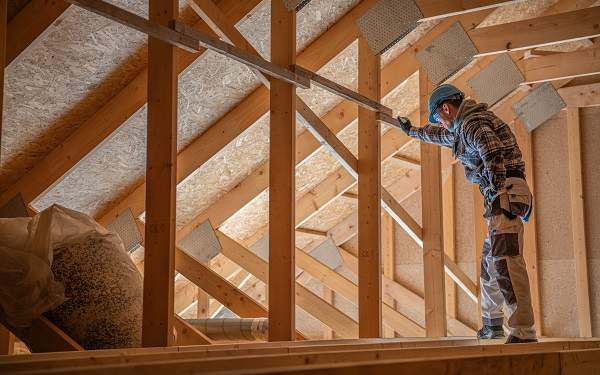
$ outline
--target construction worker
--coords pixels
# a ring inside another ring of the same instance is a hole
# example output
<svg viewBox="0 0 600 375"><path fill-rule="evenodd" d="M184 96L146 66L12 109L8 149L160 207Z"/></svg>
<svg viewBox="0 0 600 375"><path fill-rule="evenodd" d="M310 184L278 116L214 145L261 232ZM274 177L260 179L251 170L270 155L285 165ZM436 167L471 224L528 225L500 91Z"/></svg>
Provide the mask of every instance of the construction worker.
<svg viewBox="0 0 600 375"><path fill-rule="evenodd" d="M483 327L476 333L479 339L505 338L502 325L504 316L502 306L505 301L509 313L508 326L511 332L505 343L537 342L528 276L523 255L523 222L527 221L532 209L533 199L524 174L525 165L515 137L508 125L489 110L487 104L464 99L464 93L453 85L445 84L435 88L428 99L429 121L440 126L427 125L423 127L413 127L407 117L398 117L400 128L409 136L425 142L451 148L454 156L462 162L467 180L479 185L485 204L485 217L488 223L488 234L482 250L481 277L481 302Z"/></svg>

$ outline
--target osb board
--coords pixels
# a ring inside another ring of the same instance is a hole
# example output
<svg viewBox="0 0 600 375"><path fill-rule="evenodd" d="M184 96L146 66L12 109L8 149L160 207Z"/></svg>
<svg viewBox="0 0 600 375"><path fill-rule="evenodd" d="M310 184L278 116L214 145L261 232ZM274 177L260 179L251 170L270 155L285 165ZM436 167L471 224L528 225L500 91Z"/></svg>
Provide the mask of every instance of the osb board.
<svg viewBox="0 0 600 375"><path fill-rule="evenodd" d="M48 194L39 205L52 204L69 193L75 184L78 189L78 198L69 198L69 206L96 215L100 215L139 184L145 169L145 130L146 115L145 111L123 127L121 139L114 138L85 160L67 179L74 182L65 181ZM181 78L179 101L179 149L187 145L258 86L258 81L246 67L214 53L210 53L205 56ZM178 207L180 212L179 226L183 225L245 177L267 158L263 155L268 155L268 121L263 121L253 128L261 131L247 132L237 139L233 146L226 149L179 187ZM251 42L269 50L263 39L264 35L257 34L255 30L269 29L269 3L256 10L239 28L248 35ZM128 150L131 142L140 142L143 146L135 150L135 154L124 155L121 164L107 166L103 161L109 156L119 155ZM300 34L305 36L302 40L310 40L314 33L324 29L304 21ZM322 18L336 15L324 14ZM105 183L111 180L115 185ZM328 6L329 12L334 7ZM203 194L196 194L200 189ZM319 11L313 6L313 11ZM257 158L261 153L263 158Z"/></svg>
<svg viewBox="0 0 600 375"><path fill-rule="evenodd" d="M524 19L528 19L536 17L558 1L559 0L530 0L513 4L497 8L494 12L487 17L478 27L487 27L516 21Z"/></svg>
<svg viewBox="0 0 600 375"><path fill-rule="evenodd" d="M409 48L425 34L438 24L441 22L441 18L440 20L434 20L421 23L412 31L406 36L387 51L381 55L381 67L383 68L387 66L391 61L397 57L403 52Z"/></svg>
<svg viewBox="0 0 600 375"><path fill-rule="evenodd" d="M597 338L600 334L600 319L596 319L600 314L600 278L596 277L589 277L590 294L591 306L592 326L592 335ZM589 275L597 275L600 271L600 259L588 259L588 269Z"/></svg>
<svg viewBox="0 0 600 375"><path fill-rule="evenodd" d="M535 189L536 219L539 259L544 260L573 259L573 249L571 211L569 175L566 114L563 110L558 115L544 123L533 132L533 152L535 167Z"/></svg>
<svg viewBox="0 0 600 375"><path fill-rule="evenodd" d="M460 321L476 330L481 327L478 327L479 321L478 310L478 306L460 287L456 286L456 296L457 316ZM479 266L473 261L469 262L457 262L458 266L477 284L476 275L476 270Z"/></svg>
<svg viewBox="0 0 600 375"><path fill-rule="evenodd" d="M71 11L60 24L18 64L5 75L4 120L0 169L0 191L4 191L64 140L142 70L146 64L145 35L78 8Z"/></svg>
<svg viewBox="0 0 600 375"><path fill-rule="evenodd" d="M600 259L600 233L597 229L600 224L600 196L597 192L600 179L600 154L598 151L598 147L600 140L598 129L600 129L600 107L594 107L584 108L580 110L581 122L582 158L585 205L586 235L586 244L588 252L588 259Z"/></svg>
<svg viewBox="0 0 600 375"><path fill-rule="evenodd" d="M342 201L336 199L316 214L305 223L303 225L305 228L323 231L327 231L328 230L340 221L340 218L344 218L353 212L357 209L357 203L355 202Z"/></svg>
<svg viewBox="0 0 600 375"><path fill-rule="evenodd" d="M543 335L553 337L579 337L578 325L577 296L575 285L575 271L573 259L545 259L539 261L540 302L541 301L543 321L542 320ZM591 276L590 280L595 279Z"/></svg>
<svg viewBox="0 0 600 375"><path fill-rule="evenodd" d="M456 259L460 262L475 262L476 258L476 254L481 252L481 249L476 249L474 233L474 207L473 184L465 178L464 169L461 163L456 163L453 168L454 184L455 230L455 239Z"/></svg>

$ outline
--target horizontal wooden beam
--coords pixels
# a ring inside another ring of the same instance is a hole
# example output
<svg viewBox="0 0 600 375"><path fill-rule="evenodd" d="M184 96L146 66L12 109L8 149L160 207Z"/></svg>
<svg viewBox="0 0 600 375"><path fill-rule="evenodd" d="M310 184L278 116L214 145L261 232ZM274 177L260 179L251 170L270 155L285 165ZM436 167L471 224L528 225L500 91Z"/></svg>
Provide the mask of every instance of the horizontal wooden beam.
<svg viewBox="0 0 600 375"><path fill-rule="evenodd" d="M195 39L177 32L169 28L150 21L136 14L101 0L64 0L67 2L76 5L94 13L100 15L123 25L129 27L165 42L192 52L199 52L199 45Z"/></svg>
<svg viewBox="0 0 600 375"><path fill-rule="evenodd" d="M600 105L600 83L591 84L575 86L559 88L557 91L565 103L567 107L584 107Z"/></svg>
<svg viewBox="0 0 600 375"><path fill-rule="evenodd" d="M527 84L531 84L539 82L573 78L581 76L593 75L600 73L600 48L591 48L577 51L544 56L538 58L519 61L517 65L523 73Z"/></svg>
<svg viewBox="0 0 600 375"><path fill-rule="evenodd" d="M427 21L435 19L458 15L485 9L494 8L524 1L526 0L511 0L507 1L503 0L414 0L423 15L421 22Z"/></svg>
<svg viewBox="0 0 600 375"><path fill-rule="evenodd" d="M175 20L172 20L170 25L173 30L177 32L190 37L198 41L199 45L203 47L237 61L268 75L305 89L310 88L310 79L293 72L242 49L213 37L196 29Z"/></svg>
<svg viewBox="0 0 600 375"><path fill-rule="evenodd" d="M421 168L421 164L420 161L419 161L409 158L396 154L397 155L394 155L392 159L395 163L404 167L418 170Z"/></svg>
<svg viewBox="0 0 600 375"><path fill-rule="evenodd" d="M360 106L374 111L383 113L389 116L392 116L392 109L386 107L380 103L373 100L361 94L347 88L298 65L294 65L293 70L298 74L311 80L315 86L322 88L343 98L352 101Z"/></svg>
<svg viewBox="0 0 600 375"><path fill-rule="evenodd" d="M600 17L600 6L578 10L526 20L469 30L469 36L475 45L480 55L499 53L532 48L575 40L595 37L600 35L598 24Z"/></svg>

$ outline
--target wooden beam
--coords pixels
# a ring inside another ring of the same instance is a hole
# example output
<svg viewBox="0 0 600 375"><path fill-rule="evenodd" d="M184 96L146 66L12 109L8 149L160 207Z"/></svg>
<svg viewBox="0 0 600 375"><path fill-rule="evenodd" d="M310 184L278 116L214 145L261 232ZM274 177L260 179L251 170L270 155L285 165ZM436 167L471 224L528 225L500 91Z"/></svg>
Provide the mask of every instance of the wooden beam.
<svg viewBox="0 0 600 375"><path fill-rule="evenodd" d="M27 327L15 327L8 323L4 310L0 306L0 324L11 332L24 343L34 352L38 353L68 351L83 351L83 348L46 318L43 315L33 320L31 326Z"/></svg>
<svg viewBox="0 0 600 375"><path fill-rule="evenodd" d="M71 5L61 0L32 0L8 23L7 28L6 51L6 59L3 66L8 70L24 57L29 50L47 35L55 28L54 23L65 15Z"/></svg>
<svg viewBox="0 0 600 375"><path fill-rule="evenodd" d="M600 105L600 83L593 83L595 84L590 84L559 88L557 91L565 103L567 107L579 107L577 108Z"/></svg>
<svg viewBox="0 0 600 375"><path fill-rule="evenodd" d="M441 155L439 146L421 143L421 174L423 222L423 251L424 285L426 329L428 337L442 337L447 335L444 272L444 261L441 172ZM428 123L427 99L434 88L423 70L419 70L420 123L424 125Z"/></svg>
<svg viewBox="0 0 600 375"><path fill-rule="evenodd" d="M455 235L454 236L455 220L454 191L454 179L453 166L444 170L442 190L443 192L443 230L444 252L447 257L453 261L456 261ZM445 278L446 306L446 311L449 316L457 318L457 296L456 285L450 276L446 273Z"/></svg>
<svg viewBox="0 0 600 375"><path fill-rule="evenodd" d="M147 92L148 72L146 68L105 105L63 142L23 176L20 180L0 195L0 206L2 206L18 193L22 195L24 202L29 205L45 192L50 189L56 184L90 152L95 148L126 121L138 112L147 102ZM109 223L127 208L131 206L134 216L138 216L144 211L145 193L146 188L145 183L134 191L138 194L125 204L117 206L100 220L101 225L105 225ZM236 22L243 18L260 0L244 1L224 0L219 3L219 7ZM178 70L183 71L202 55L181 51ZM199 28L208 28L201 20L195 25ZM245 113L249 116L254 108L247 108ZM191 156L198 158L198 154ZM207 147L205 142L202 147ZM140 211L137 207L142 207Z"/></svg>
<svg viewBox="0 0 600 375"><path fill-rule="evenodd" d="M184 320L177 315L174 315L174 321L173 326L177 333L176 342L176 346L195 345L208 345L214 343L208 337L189 324Z"/></svg>
<svg viewBox="0 0 600 375"><path fill-rule="evenodd" d="M383 256L382 267L383 275L393 280L395 273L395 235L394 220L388 213L384 211L382 221L382 252ZM382 298L383 302L395 310L396 308L395 300L388 294L384 294ZM395 338L395 331L387 325L384 325L383 330L383 337L391 338Z"/></svg>
<svg viewBox="0 0 600 375"><path fill-rule="evenodd" d="M331 328L339 334L346 338L358 338L358 325L354 320L324 301L299 283L295 284L296 301L297 305ZM269 265L263 260L238 243L227 236L223 233L217 230L216 233L223 247L222 253L229 258L255 276L266 284L270 285ZM296 254L299 252L295 249ZM272 285L269 289L273 289Z"/></svg>
<svg viewBox="0 0 600 375"><path fill-rule="evenodd" d="M15 338L14 334L0 323L0 355L10 355L14 354L14 342Z"/></svg>
<svg viewBox="0 0 600 375"><path fill-rule="evenodd" d="M296 123L296 91L294 85L278 80L272 80L270 95L270 148L269 171L269 277L271 281L269 291L269 341L293 341L295 321L295 262L294 258L295 244L295 145ZM288 67L296 63L296 12L288 12L282 1L272 1L271 6L271 58L272 62L283 67Z"/></svg>
<svg viewBox="0 0 600 375"><path fill-rule="evenodd" d="M376 121L375 114L363 107L358 108L358 207L359 219L358 226L359 240L358 244L359 260L358 286L359 290L359 334L361 338L381 337L381 301L381 215L380 211L382 195L381 180L381 133L380 124ZM362 35L358 41L358 92L366 97L378 102L381 96L380 89L380 56L374 55L365 39Z"/></svg>
<svg viewBox="0 0 600 375"><path fill-rule="evenodd" d="M0 4L0 146L2 142L2 121L4 91L5 69L6 63L7 41L7 20L8 2L3 0ZM0 159L1 157L1 151L0 153Z"/></svg>
<svg viewBox="0 0 600 375"><path fill-rule="evenodd" d="M175 31L169 28L168 22L159 24L160 23L153 22L151 18L148 20L136 14L101 0L63 0L69 3L76 5L89 11L148 35L164 42L192 52L198 52L199 48L197 40L191 37Z"/></svg>
<svg viewBox="0 0 600 375"><path fill-rule="evenodd" d="M322 299L333 306L334 306L334 293L332 289L324 285L323 284ZM324 324L323 327L323 339L326 340L332 340L334 335L334 331L331 328Z"/></svg>
<svg viewBox="0 0 600 375"><path fill-rule="evenodd" d="M321 237L325 237L327 236L326 232L311 229L303 228L296 228L296 232L301 233L317 236Z"/></svg>
<svg viewBox="0 0 600 375"><path fill-rule="evenodd" d="M523 73L527 84L548 81L591 75L600 73L600 48L591 48L577 51L557 54L519 61L517 65Z"/></svg>
<svg viewBox="0 0 600 375"><path fill-rule="evenodd" d="M479 28L469 31L469 36L475 45L480 55L492 54L532 48L575 40L600 36L600 30L597 26L600 18L600 5L592 8L576 10L558 14L539 17L532 19Z"/></svg>
<svg viewBox="0 0 600 375"><path fill-rule="evenodd" d="M579 330L580 337L592 337L592 331L590 303L590 293L588 275L588 268L586 242L585 221L585 207L583 191L583 176L581 154L580 117L579 108L568 108L567 111L568 146L571 206L573 239L573 250L575 267Z"/></svg>
<svg viewBox="0 0 600 375"><path fill-rule="evenodd" d="M424 299L400 284L385 276L382 276L382 292L388 294L397 301L401 303L406 307L418 314L423 315L425 314L425 306ZM448 322L448 330L450 334L457 336L472 336L476 333L470 328L451 316L447 316ZM344 267L356 274L358 271L358 261L356 257L342 248L338 248L344 261Z"/></svg>
<svg viewBox="0 0 600 375"><path fill-rule="evenodd" d="M378 102L378 100L374 100L360 93L358 93L332 81L296 64L293 68L296 73L311 80L314 85L324 89L343 98L370 110L372 111L385 113L389 116L392 116L392 110Z"/></svg>
<svg viewBox="0 0 600 375"><path fill-rule="evenodd" d="M198 41L199 45L212 51L216 52L250 67L270 76L304 89L310 88L310 79L264 59L254 54L236 46L220 40L173 19L171 23L171 28L177 32L190 37Z"/></svg>
<svg viewBox="0 0 600 375"><path fill-rule="evenodd" d="M480 10L494 8L524 1L525 0L512 0L510 1L494 0L423 0L414 0L423 15L419 22L423 22L435 19L459 15Z"/></svg>
<svg viewBox="0 0 600 375"><path fill-rule="evenodd" d="M399 155L394 155L392 159L391 160L404 167L413 169L420 170L421 166L421 165L420 161L415 160Z"/></svg>
<svg viewBox="0 0 600 375"><path fill-rule="evenodd" d="M176 47L162 40L150 37L148 43L149 70L148 91L148 146L146 180L148 181L146 195L146 214L144 271L144 284L142 342L144 347L173 345L174 283L176 214L177 111L178 87L177 65L178 51ZM149 0L149 21L157 25L165 25L178 16L178 2L174 0Z"/></svg>
<svg viewBox="0 0 600 375"><path fill-rule="evenodd" d="M296 254L298 266L329 287L354 304L359 306L359 288L353 283L301 250L297 250ZM404 337L422 337L426 334L422 327L408 318L396 311L393 307L388 304L382 304L382 310L383 322Z"/></svg>
<svg viewBox="0 0 600 375"><path fill-rule="evenodd" d="M525 224L524 237L524 257L527 267L527 272L530 282L530 289L535 323L534 327L538 337L542 336L542 320L540 296L540 289L538 259L538 252L536 228L536 208L534 203L533 211L527 224ZM528 132L518 118L514 122L515 135L521 151L523 160L525 163L525 170L528 184L535 198L535 189L533 151L533 144L532 140L533 134Z"/></svg>

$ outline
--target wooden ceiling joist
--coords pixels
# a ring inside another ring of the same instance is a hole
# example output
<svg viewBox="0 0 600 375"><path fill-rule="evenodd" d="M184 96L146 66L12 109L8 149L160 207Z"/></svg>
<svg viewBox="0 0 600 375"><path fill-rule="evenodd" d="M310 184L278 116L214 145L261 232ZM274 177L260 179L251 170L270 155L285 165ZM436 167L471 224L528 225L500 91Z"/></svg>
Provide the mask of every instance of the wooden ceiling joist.
<svg viewBox="0 0 600 375"><path fill-rule="evenodd" d="M577 107L577 108L600 105L600 83L594 83L596 84L591 84L559 88L557 91L565 103L567 107Z"/></svg>
<svg viewBox="0 0 600 375"><path fill-rule="evenodd" d="M600 30L597 26L600 18L600 5L590 8L570 11L553 15L542 16L537 18L475 29L469 32L469 36L478 50L480 55L492 54L532 48L575 40L595 37L600 35Z"/></svg>

